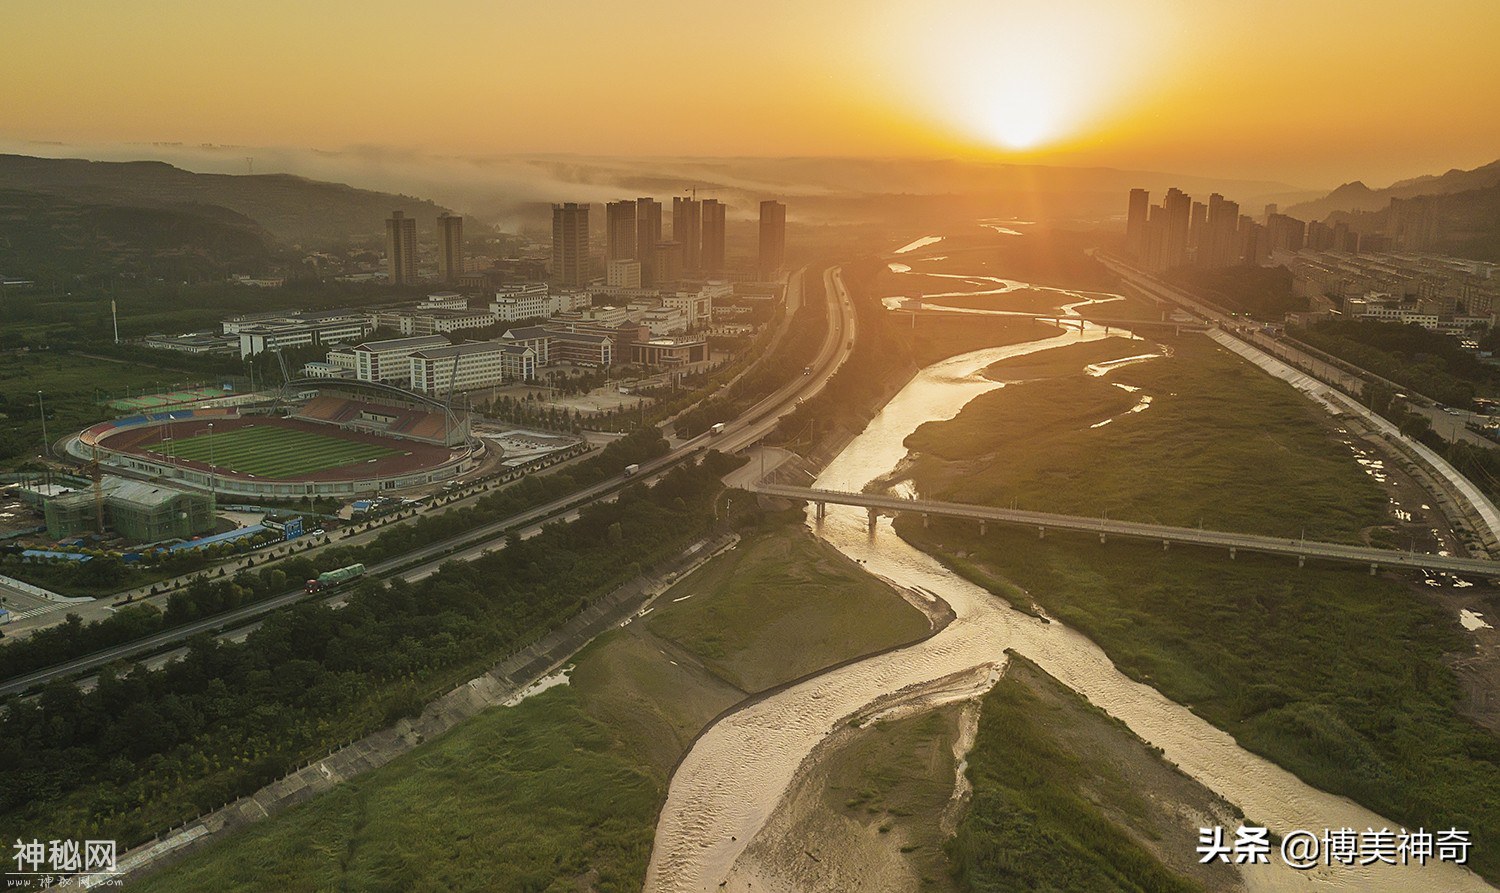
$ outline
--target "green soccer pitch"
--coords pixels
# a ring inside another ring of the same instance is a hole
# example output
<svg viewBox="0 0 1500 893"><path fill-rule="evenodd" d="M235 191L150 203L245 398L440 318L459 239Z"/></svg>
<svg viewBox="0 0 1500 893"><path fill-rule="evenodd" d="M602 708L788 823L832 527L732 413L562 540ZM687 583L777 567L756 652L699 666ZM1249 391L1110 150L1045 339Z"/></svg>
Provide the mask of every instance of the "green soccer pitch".
<svg viewBox="0 0 1500 893"><path fill-rule="evenodd" d="M314 432L268 425L252 425L224 432L198 435L170 442L170 456L213 465L217 468L267 478L295 478L401 453L397 450L377 445L353 442ZM167 443L156 443L147 448L152 452L165 455L168 451Z"/></svg>

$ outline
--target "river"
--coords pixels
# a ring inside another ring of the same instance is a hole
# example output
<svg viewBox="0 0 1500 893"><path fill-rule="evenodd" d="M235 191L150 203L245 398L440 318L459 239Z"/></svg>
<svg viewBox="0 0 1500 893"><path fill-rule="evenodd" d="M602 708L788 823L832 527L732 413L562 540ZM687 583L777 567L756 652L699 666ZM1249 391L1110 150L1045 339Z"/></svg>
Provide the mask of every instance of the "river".
<svg viewBox="0 0 1500 893"><path fill-rule="evenodd" d="M896 535L885 518L870 532L864 509L829 505L823 521L808 517L817 534L872 573L906 589L934 595L951 605L956 617L943 631L922 643L830 671L721 719L697 740L674 774L659 823L645 888L652 893L758 889L730 870L791 785L802 762L839 722L906 690L932 704L980 694L994 681L1011 648L1125 724L1185 772L1242 810L1248 821L1282 834L1295 829L1393 828L1399 827L1346 799L1310 787L1291 774L1240 748L1229 735L1150 688L1126 678L1094 643L1063 624L1032 618L955 574ZM823 471L814 487L855 491L897 469L906 457L905 438L926 422L953 418L970 400L1001 385L982 377L981 370L999 360L1106 336L1100 328L1084 325L1035 342L978 351L941 361L919 372ZM1448 864L1417 867L1324 867L1301 873L1272 861L1271 865L1247 867L1243 875L1251 891L1460 891L1493 889L1467 870ZM994 278L974 276L975 291L993 292ZM924 688L948 679L939 691Z"/></svg>

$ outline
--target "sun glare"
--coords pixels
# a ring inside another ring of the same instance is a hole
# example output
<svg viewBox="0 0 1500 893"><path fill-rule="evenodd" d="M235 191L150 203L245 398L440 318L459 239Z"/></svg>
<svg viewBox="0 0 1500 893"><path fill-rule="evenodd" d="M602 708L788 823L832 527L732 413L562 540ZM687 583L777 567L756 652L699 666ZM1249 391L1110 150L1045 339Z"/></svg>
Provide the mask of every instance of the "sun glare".
<svg viewBox="0 0 1500 893"><path fill-rule="evenodd" d="M1005 148L1018 151L1035 149L1058 135L1062 127L1059 117L1066 104L1038 89L1013 89L998 91L978 112L978 124L984 135Z"/></svg>
<svg viewBox="0 0 1500 893"><path fill-rule="evenodd" d="M1112 104L1138 83L1141 73L1140 55L1127 52L1141 37L1141 17L1127 14L1119 5L1088 0L1011 0L997 3L980 0L939 0L921 7L904 4L886 37L899 41L900 52L916 64L906 74L905 88L942 125L983 144L1018 152L1042 149L1077 135L1110 115Z"/></svg>

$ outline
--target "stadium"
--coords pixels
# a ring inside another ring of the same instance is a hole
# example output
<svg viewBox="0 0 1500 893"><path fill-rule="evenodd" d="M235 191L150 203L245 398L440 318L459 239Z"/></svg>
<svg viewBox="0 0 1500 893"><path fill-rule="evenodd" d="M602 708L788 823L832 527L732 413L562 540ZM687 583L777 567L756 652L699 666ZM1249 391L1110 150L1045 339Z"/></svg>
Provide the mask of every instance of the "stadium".
<svg viewBox="0 0 1500 893"><path fill-rule="evenodd" d="M350 497L420 487L454 478L478 467L484 450L483 439L471 437L469 415L430 398L384 384L351 380L303 379L286 383L271 402L252 408L184 408L126 416L92 426L67 440L64 448L74 458L134 477L175 482L222 495L283 499L310 496Z"/></svg>

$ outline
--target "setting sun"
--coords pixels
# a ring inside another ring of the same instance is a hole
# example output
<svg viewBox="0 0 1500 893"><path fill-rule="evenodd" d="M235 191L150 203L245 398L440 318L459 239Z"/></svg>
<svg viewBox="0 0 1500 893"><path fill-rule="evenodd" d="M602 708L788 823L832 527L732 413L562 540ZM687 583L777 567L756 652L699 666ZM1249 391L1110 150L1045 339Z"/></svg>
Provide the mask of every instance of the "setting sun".
<svg viewBox="0 0 1500 893"><path fill-rule="evenodd" d="M978 144L1014 151L1036 150L1077 136L1110 115L1111 106L1142 81L1146 64L1125 52L1141 29L1140 21L1094 4L1071 0L993 4L962 0L947 0L919 10L903 4L883 23L881 39L889 43L891 54L911 59L916 65L903 69L901 89L932 116L934 125L962 134Z"/></svg>
<svg viewBox="0 0 1500 893"><path fill-rule="evenodd" d="M640 0L139 0L3 0L8 37L0 71L0 828L4 890L116 887L153 893L431 890L609 893L1138 892L1500 893L1500 34L1500 0Z"/></svg>

